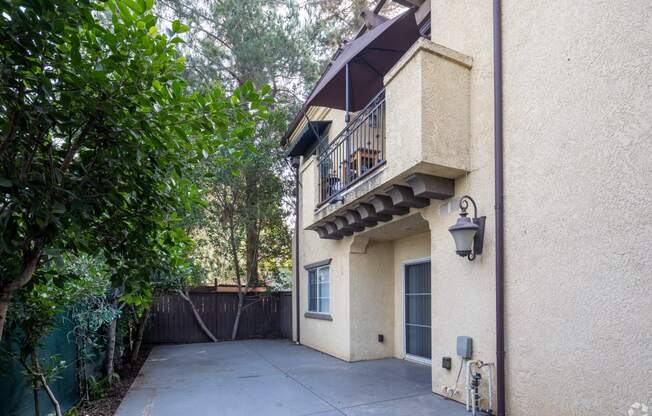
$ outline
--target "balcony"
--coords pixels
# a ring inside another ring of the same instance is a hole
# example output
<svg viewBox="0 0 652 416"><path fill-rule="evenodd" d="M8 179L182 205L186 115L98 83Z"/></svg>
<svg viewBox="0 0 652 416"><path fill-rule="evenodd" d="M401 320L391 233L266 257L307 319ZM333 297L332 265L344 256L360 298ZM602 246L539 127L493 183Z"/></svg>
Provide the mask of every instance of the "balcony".
<svg viewBox="0 0 652 416"><path fill-rule="evenodd" d="M318 159L319 183L319 206L326 204L373 172L385 163L385 91L381 90L364 109L360 111L347 127L337 136L320 150Z"/></svg>
<svg viewBox="0 0 652 416"><path fill-rule="evenodd" d="M305 228L317 231L322 238L339 239L396 216L405 215L411 207L418 209L429 205L431 199L445 199L454 195L454 179L469 171L470 81L471 58L425 39L419 39L384 77L384 89L332 140L324 142L313 162L315 171L314 205L304 210ZM306 184L313 182L307 178Z"/></svg>

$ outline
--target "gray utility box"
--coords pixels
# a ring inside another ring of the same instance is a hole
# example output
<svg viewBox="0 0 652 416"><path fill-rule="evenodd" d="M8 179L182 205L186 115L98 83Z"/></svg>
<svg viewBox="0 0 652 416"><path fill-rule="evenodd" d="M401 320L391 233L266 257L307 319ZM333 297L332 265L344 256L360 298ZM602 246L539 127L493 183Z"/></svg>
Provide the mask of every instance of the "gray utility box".
<svg viewBox="0 0 652 416"><path fill-rule="evenodd" d="M467 359L471 359L473 350L472 345L472 338L467 336L457 336L457 355L462 358Z"/></svg>

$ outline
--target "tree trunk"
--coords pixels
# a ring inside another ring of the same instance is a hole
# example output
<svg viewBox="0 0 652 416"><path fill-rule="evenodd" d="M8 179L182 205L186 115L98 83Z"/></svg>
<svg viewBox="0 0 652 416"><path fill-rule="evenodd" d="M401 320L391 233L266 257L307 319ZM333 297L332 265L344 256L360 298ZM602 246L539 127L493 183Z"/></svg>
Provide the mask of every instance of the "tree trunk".
<svg viewBox="0 0 652 416"><path fill-rule="evenodd" d="M16 280L11 281L0 287L0 340L2 339L5 321L11 298L14 292L21 288L30 281L37 267L40 260L41 254L40 248L41 244L37 242L39 248L35 251L25 255L24 267L20 277Z"/></svg>
<svg viewBox="0 0 652 416"><path fill-rule="evenodd" d="M3 333L4 322L5 324L7 312L10 304L12 293L0 293L0 341Z"/></svg>
<svg viewBox="0 0 652 416"><path fill-rule="evenodd" d="M250 284L253 285L258 281L258 231L259 229L255 222L247 227L245 241L245 259L246 263L245 268L245 281L243 286L240 276L239 263L236 269L236 274L238 290L238 304L236 316L232 332L231 340L236 340L244 305L245 298L248 292Z"/></svg>
<svg viewBox="0 0 652 416"><path fill-rule="evenodd" d="M238 302L237 311L232 331L231 339L236 340L239 327L240 320L242 313L244 302L244 296L245 296L242 292L242 291L241 287L238 287Z"/></svg>
<svg viewBox="0 0 652 416"><path fill-rule="evenodd" d="M41 383L43 386L51 402L55 409L55 412L56 416L62 416L61 408L60 407L59 403L56 398L49 386L45 377L43 374L40 374Z"/></svg>
<svg viewBox="0 0 652 416"><path fill-rule="evenodd" d="M234 220L233 216L231 215L228 222L229 226L229 240L232 258L238 291L238 296L239 298L236 316L232 330L231 340L235 340L236 339L239 326L240 318L242 311L242 305L244 302L244 298L241 293L242 285L241 267L239 262L238 249Z"/></svg>
<svg viewBox="0 0 652 416"><path fill-rule="evenodd" d="M40 367L38 359L34 360L34 365L36 369L36 374L40 380L41 384L46 392L50 401L55 409L56 416L62 416L61 409L59 403L54 394L50 388L45 377L42 373ZM32 356L33 360L36 355L35 355Z"/></svg>
<svg viewBox="0 0 652 416"><path fill-rule="evenodd" d="M255 224L251 224L247 227L245 241L245 247L246 253L245 260L246 264L245 270L245 274L247 281L246 283L255 286L258 282L258 267L257 263L258 253L258 231Z"/></svg>
<svg viewBox="0 0 652 416"><path fill-rule="evenodd" d="M130 361L131 363L135 363L137 361L142 342L142 341L149 317L150 316L151 306L146 309L143 317L142 317L138 327L136 337L132 351Z"/></svg>
<svg viewBox="0 0 652 416"><path fill-rule="evenodd" d="M182 290L178 290L179 295L188 302L190 306L196 321L204 332L212 342L218 342L217 338L213 334L208 328L199 314L195 306L190 297L189 293L187 293Z"/></svg>
<svg viewBox="0 0 652 416"><path fill-rule="evenodd" d="M40 408L39 395L39 382L35 378L33 381L33 394L34 404L35 416L41 416ZM34 350L31 354L31 359L32 365L34 372L38 372L37 363L38 365L38 359Z"/></svg>
<svg viewBox="0 0 652 416"><path fill-rule="evenodd" d="M116 340L117 324L117 315L111 322L107 328L106 360L105 363L105 372L109 385L112 385L113 381L114 373L114 360ZM117 311L118 309L118 302L117 298L114 298L111 304L112 310Z"/></svg>
<svg viewBox="0 0 652 416"><path fill-rule="evenodd" d="M75 340L77 359L76 358L77 370L77 376L78 386L80 397L83 402L87 402L89 400L88 385L88 379L86 373L86 365L84 357L84 343L80 327L76 324L75 331Z"/></svg>
<svg viewBox="0 0 652 416"><path fill-rule="evenodd" d="M235 237L235 233L233 224L231 222L230 227L231 236L230 241L231 241L232 259L234 264L234 268L236 276L236 280L238 291L238 305L237 309L236 316L232 330L231 341L236 339L239 327L240 319L242 312L242 307L244 303L244 295L242 292L242 283L241 270L239 262L238 249Z"/></svg>
<svg viewBox="0 0 652 416"><path fill-rule="evenodd" d="M128 333L128 340L127 344L130 352L131 351L133 350L134 343L133 330L133 326L134 324L132 319L127 319ZM131 312L136 318L136 313L134 309L132 307L132 312Z"/></svg>

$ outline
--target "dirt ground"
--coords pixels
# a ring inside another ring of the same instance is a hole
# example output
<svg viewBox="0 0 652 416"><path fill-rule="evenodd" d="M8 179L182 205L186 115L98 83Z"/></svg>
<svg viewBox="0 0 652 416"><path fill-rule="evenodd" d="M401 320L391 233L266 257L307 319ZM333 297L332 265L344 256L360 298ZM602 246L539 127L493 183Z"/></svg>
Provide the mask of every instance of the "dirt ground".
<svg viewBox="0 0 652 416"><path fill-rule="evenodd" d="M143 345L140 352L137 362L132 365L127 364L116 370L121 379L107 393L105 397L82 404L76 409L76 416L112 416L115 412L138 374L140 369L146 360L151 350L151 346L147 345Z"/></svg>

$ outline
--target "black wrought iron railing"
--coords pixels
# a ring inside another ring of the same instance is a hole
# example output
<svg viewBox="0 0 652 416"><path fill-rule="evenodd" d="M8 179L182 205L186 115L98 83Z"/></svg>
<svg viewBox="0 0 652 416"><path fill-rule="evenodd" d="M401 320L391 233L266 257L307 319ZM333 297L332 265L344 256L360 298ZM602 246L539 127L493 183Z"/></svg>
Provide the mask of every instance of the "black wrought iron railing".
<svg viewBox="0 0 652 416"><path fill-rule="evenodd" d="M385 92L383 89L355 117L333 140L325 141L320 147L318 156L320 205L329 201L381 165L385 162Z"/></svg>

